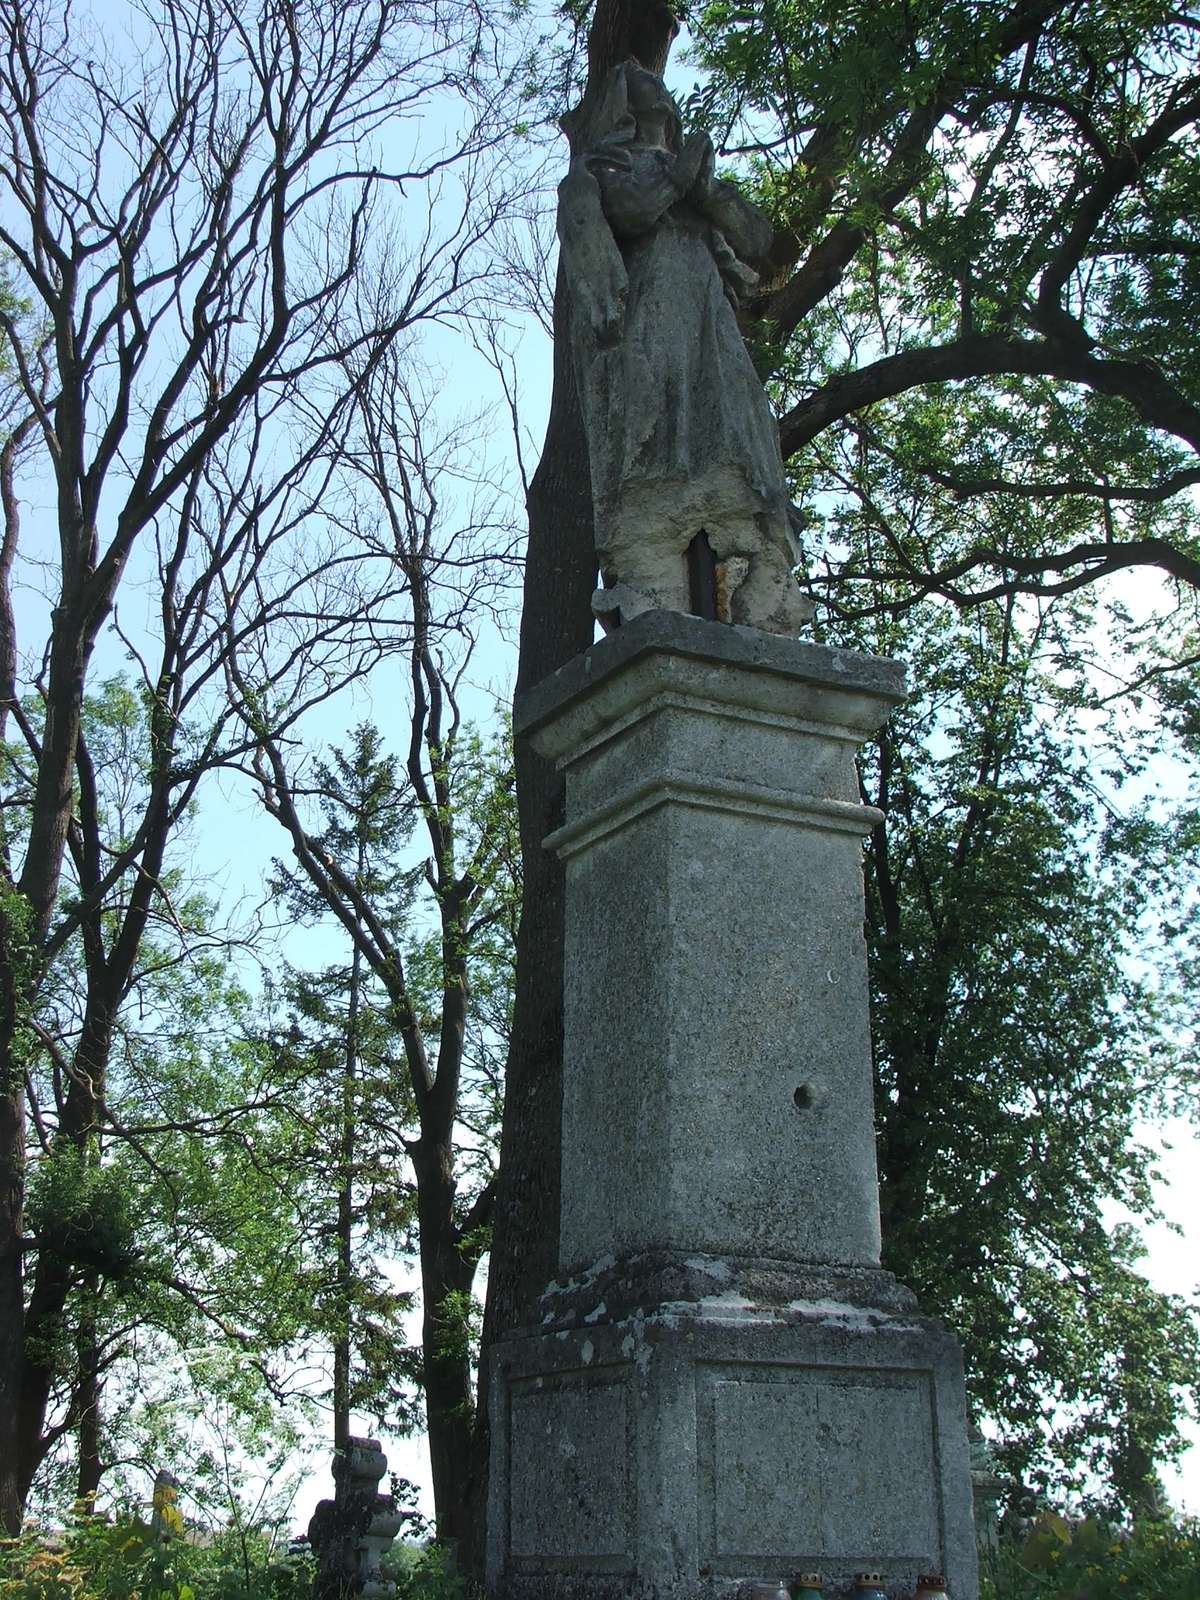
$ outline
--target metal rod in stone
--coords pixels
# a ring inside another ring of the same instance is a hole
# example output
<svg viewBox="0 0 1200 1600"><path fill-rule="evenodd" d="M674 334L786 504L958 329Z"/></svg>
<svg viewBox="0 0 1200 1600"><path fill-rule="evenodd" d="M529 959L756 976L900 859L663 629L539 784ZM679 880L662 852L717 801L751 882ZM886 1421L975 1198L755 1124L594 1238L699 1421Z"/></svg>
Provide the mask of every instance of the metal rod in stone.
<svg viewBox="0 0 1200 1600"><path fill-rule="evenodd" d="M718 620L717 590L717 565L716 556L710 545L706 530L701 529L689 545L686 553L689 589L689 606L692 613L707 620Z"/></svg>

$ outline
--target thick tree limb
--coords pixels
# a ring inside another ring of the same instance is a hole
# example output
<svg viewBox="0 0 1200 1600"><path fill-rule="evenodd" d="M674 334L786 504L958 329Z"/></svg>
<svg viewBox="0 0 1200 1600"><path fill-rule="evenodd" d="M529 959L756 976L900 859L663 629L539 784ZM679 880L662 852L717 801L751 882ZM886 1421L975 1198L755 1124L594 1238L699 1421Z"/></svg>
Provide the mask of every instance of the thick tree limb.
<svg viewBox="0 0 1200 1600"><path fill-rule="evenodd" d="M649 71L661 74L679 27L676 6L667 0L599 0L588 34L588 69L585 97L590 99L615 65L633 55Z"/></svg>
<svg viewBox="0 0 1200 1600"><path fill-rule="evenodd" d="M903 601L891 600L862 608L834 604L837 614L852 617L903 611L929 595L941 595L963 610L1019 594L1050 599L1077 591L1115 573L1136 567L1153 566L1192 589L1200 590L1200 560L1163 539L1149 538L1117 542L1081 541L1067 550L1023 558L991 546L977 545L958 560L933 571L924 570L891 543L898 562L896 570L843 570L828 578L814 577L809 580L817 586L843 587L856 580L911 584L911 593ZM1003 576L981 588L965 587L963 581L982 568L1000 572ZM1057 581L1047 581L1047 573L1063 574Z"/></svg>
<svg viewBox="0 0 1200 1600"><path fill-rule="evenodd" d="M464 1243L481 1230L490 1227L494 1216L497 1185L496 1177L492 1177L484 1186L457 1227L455 1235L461 1249ZM483 1248L481 1244L476 1254L481 1256Z"/></svg>
<svg viewBox="0 0 1200 1600"><path fill-rule="evenodd" d="M926 384L1005 374L1054 377L1129 401L1145 424L1175 435L1200 452L1200 408L1184 398L1158 367L1148 362L1104 358L1081 347L1076 341L1057 339L1033 340L999 334L970 336L939 346L902 351L851 372L837 375L781 418L781 443L785 459L796 453L829 425L871 404Z"/></svg>
<svg viewBox="0 0 1200 1600"><path fill-rule="evenodd" d="M1200 96L1193 92L1173 96L1166 110L1140 135L1105 163L1102 173L1082 195L1069 228L1052 255L1040 279L1037 297L1037 322L1046 333L1092 345L1081 323L1063 306L1062 297L1069 278L1085 256L1096 229L1121 192L1138 181L1147 165L1200 116Z"/></svg>
<svg viewBox="0 0 1200 1600"><path fill-rule="evenodd" d="M835 288L868 236L868 227L841 219L813 244L793 275L767 296L757 312L784 338ZM868 197L873 208L886 217L910 194L921 174L930 139L965 87L964 81L947 76L925 104L914 107L902 125L876 191ZM839 178L856 152L878 135L897 108L885 99L877 114L866 122L852 143L841 128L824 127L813 134L801 159L820 193L819 204L805 221L813 228L831 211ZM1062 0L1017 0L1004 26L997 30L993 49L1000 60L1025 47L1063 7ZM772 249L769 268L776 277L799 262L809 238L797 232L779 237Z"/></svg>
<svg viewBox="0 0 1200 1600"><path fill-rule="evenodd" d="M1050 500L1074 497L1096 498L1105 502L1162 503L1189 487L1200 485L1200 468L1181 469L1152 484L1112 484L1086 479L1069 479L1057 482L1023 482L995 477L972 477L942 470L931 463L921 463L917 469L922 475L964 498L996 494L1012 495L1030 499Z"/></svg>
<svg viewBox="0 0 1200 1600"><path fill-rule="evenodd" d="M837 287L849 265L869 235L867 226L841 219L813 247L796 273L765 300L759 311L780 338L794 333L800 322ZM874 200L883 216L889 215L910 194L920 175L924 153L932 135L949 108L949 102L941 101L911 114L884 172L882 185Z"/></svg>

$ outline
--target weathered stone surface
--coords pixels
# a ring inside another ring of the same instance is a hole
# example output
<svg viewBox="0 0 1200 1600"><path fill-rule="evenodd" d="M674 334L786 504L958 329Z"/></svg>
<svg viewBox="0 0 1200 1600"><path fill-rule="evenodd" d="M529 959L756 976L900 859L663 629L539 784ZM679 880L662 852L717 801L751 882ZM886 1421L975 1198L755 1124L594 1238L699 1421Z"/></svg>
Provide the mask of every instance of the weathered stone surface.
<svg viewBox="0 0 1200 1600"><path fill-rule="evenodd" d="M560 1254L565 1271L644 1251L871 1266L879 1262L879 1233L862 912L861 838L879 818L858 800L853 754L901 694L899 676L859 657L776 639L764 653L757 633L660 613L642 616L592 649L572 678L587 689L519 713L542 752L557 755L566 772L568 818L547 843L567 858L563 1171Z"/></svg>
<svg viewBox="0 0 1200 1600"><path fill-rule="evenodd" d="M337 1490L336 1500L320 1500L309 1523L308 1538L320 1565L314 1591L325 1600L346 1600L347 1596L361 1596L363 1600L387 1600L395 1594L396 1583L382 1574L380 1562L390 1548L404 1520L392 1496L378 1493L378 1484L387 1472L387 1460L378 1441L351 1436L345 1455L336 1455L332 1466Z"/></svg>
<svg viewBox="0 0 1200 1600"><path fill-rule="evenodd" d="M797 1303L834 1303L876 1314L916 1311L916 1297L891 1274L875 1267L831 1266L744 1257L721 1257L651 1251L599 1262L580 1274L549 1285L541 1300L542 1330L549 1331L592 1326L599 1320L622 1320L655 1314L664 1305L703 1307L707 1316L740 1315L740 1308L752 1304L758 1313L784 1313Z"/></svg>
<svg viewBox="0 0 1200 1600"><path fill-rule="evenodd" d="M893 707L905 699L904 666L898 661L787 639L744 626L716 626L698 617L655 609L611 634L524 693L513 710L516 735L538 735L547 752L559 758L584 742L590 729L598 733L637 707L647 685L626 675L637 662L653 663L652 692L670 691L683 662L708 697L756 711L794 713L802 695L819 714L828 706L830 722L837 726L834 706L860 744L876 730L879 699Z"/></svg>
<svg viewBox="0 0 1200 1600"><path fill-rule="evenodd" d="M930 1381L927 1373L856 1367L848 1372L814 1365L742 1367L717 1363L703 1373L698 1396L698 1424L701 1440L701 1533L711 1564L787 1564L797 1550L826 1566L857 1550L866 1566L880 1561L921 1567L942 1550L936 1507L927 1487L935 1478ZM881 1440L905 1439L905 1449L880 1448ZM767 1443L785 1446L783 1460Z"/></svg>
<svg viewBox="0 0 1200 1600"><path fill-rule="evenodd" d="M543 1460L547 1473L517 1474L512 1483L508 1505L509 1558L517 1566L539 1571L548 1559L556 1565L584 1565L596 1570L627 1571L635 1561L632 1463L634 1443L632 1397L622 1368L614 1367L598 1374L595 1382L579 1385L569 1375L559 1382L543 1374L510 1384L508 1418L511 1453L516 1460ZM547 1519L547 1475L553 1477L556 1515Z"/></svg>
<svg viewBox="0 0 1200 1600"><path fill-rule="evenodd" d="M598 596L600 615L615 609L626 620L646 605L690 611L686 548L703 531L718 566L714 615L787 634L796 632L813 611L790 574L796 563L777 425L734 315L739 294L758 283L748 263L770 248L771 225L732 185L714 179L712 144L703 131L684 138L678 110L661 80L630 62L615 66L604 85L582 147L559 191L558 229L570 307L571 349L589 451L598 556L607 589Z"/></svg>
<svg viewBox="0 0 1200 1600"><path fill-rule="evenodd" d="M890 1595L910 1595L921 1571L946 1571L954 1597L976 1594L975 1551L958 1346L936 1325L915 1316L874 1313L832 1302L810 1302L767 1313L747 1305L661 1308L656 1314L548 1335L521 1335L498 1349L492 1420L494 1441L489 1566L499 1587L515 1599L638 1592L667 1598L727 1594L751 1581L819 1569L830 1593L851 1591L854 1574L866 1567L884 1572Z"/></svg>
<svg viewBox="0 0 1200 1600"><path fill-rule="evenodd" d="M911 1595L919 1572L946 1570L954 1600L977 1600L965 1410L959 1349L943 1329L916 1314L913 1296L880 1268L860 847L879 815L860 803L853 757L904 693L899 665L666 612L648 612L622 626L520 702L516 727L562 766L567 814L546 843L564 857L568 877L560 1277L542 1295L540 1324L493 1350L489 1588L513 1600L685 1600L749 1594L747 1585L819 1569L831 1593L849 1591L856 1571L881 1570L891 1600Z"/></svg>

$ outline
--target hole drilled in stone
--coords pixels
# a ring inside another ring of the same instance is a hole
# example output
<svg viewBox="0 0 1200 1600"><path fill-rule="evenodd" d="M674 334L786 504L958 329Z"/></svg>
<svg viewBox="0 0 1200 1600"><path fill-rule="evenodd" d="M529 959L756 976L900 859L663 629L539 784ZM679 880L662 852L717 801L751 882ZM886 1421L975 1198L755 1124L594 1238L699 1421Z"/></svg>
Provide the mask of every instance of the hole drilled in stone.
<svg viewBox="0 0 1200 1600"><path fill-rule="evenodd" d="M806 1110L811 1108L815 1102L814 1092L810 1084L802 1084L795 1089L793 1096L793 1101L798 1110Z"/></svg>

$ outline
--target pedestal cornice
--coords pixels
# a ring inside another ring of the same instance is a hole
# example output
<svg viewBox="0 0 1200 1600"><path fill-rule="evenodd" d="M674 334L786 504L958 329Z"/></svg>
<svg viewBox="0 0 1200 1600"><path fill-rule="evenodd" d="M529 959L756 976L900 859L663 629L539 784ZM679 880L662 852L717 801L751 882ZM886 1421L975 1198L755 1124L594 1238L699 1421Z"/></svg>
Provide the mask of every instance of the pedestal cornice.
<svg viewBox="0 0 1200 1600"><path fill-rule="evenodd" d="M597 740L652 712L662 695L706 702L710 711L762 722L777 719L801 732L818 725L825 736L861 744L906 696L904 665L896 661L767 634L751 628L719 624L678 612L646 612L619 628L519 697L514 707L514 735L533 737L544 754L569 761L586 753ZM686 690L680 678L680 663L686 669Z"/></svg>

